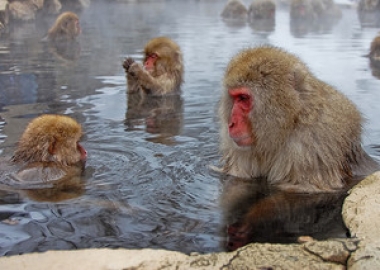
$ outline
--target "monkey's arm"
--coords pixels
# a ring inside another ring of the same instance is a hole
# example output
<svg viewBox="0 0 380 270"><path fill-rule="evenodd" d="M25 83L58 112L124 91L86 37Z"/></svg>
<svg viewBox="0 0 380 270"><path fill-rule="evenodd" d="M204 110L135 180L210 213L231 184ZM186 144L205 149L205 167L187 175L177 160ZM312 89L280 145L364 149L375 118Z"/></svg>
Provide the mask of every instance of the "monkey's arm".
<svg viewBox="0 0 380 270"><path fill-rule="evenodd" d="M135 62L130 65L128 71L128 75L132 76L145 91L149 91L154 94L165 94L171 91L175 88L175 80L166 74L156 77L154 77L139 64Z"/></svg>

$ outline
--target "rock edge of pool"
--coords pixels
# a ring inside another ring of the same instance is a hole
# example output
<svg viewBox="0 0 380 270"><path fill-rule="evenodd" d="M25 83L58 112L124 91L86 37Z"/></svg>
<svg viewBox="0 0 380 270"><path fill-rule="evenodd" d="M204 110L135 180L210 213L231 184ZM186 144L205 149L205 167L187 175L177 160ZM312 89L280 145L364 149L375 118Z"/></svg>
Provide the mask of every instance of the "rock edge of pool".
<svg viewBox="0 0 380 270"><path fill-rule="evenodd" d="M323 241L309 241L299 244L266 244L252 243L233 252L226 252L203 254L193 253L189 255L174 251L147 249L89 249L66 251L52 251L5 257L0 258L0 269L27 269L31 270L36 269L42 270L47 269L79 269L83 270L110 269L135 269L265 269L380 269L380 171L367 177L350 191L344 203L342 213L344 221L351 234L351 238L344 239L340 238Z"/></svg>

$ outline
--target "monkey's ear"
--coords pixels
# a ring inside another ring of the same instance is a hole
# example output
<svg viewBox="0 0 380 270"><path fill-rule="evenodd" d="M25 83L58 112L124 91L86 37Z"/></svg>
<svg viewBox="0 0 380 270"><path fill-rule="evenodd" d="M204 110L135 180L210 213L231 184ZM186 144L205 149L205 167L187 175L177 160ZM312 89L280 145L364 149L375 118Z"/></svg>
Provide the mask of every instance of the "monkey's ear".
<svg viewBox="0 0 380 270"><path fill-rule="evenodd" d="M296 65L294 68L293 73L291 73L291 77L290 79L294 89L299 92L302 92L304 89L305 74L301 68L301 67Z"/></svg>

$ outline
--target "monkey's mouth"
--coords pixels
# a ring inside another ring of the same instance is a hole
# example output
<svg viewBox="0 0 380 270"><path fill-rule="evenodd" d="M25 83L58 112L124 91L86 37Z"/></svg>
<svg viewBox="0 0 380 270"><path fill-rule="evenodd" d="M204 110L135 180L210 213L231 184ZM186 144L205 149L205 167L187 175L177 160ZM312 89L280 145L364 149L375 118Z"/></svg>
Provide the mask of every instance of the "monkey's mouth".
<svg viewBox="0 0 380 270"><path fill-rule="evenodd" d="M244 136L242 137L231 137L231 138L236 144L237 145L240 147L247 147L252 145L253 143L253 138L250 136Z"/></svg>

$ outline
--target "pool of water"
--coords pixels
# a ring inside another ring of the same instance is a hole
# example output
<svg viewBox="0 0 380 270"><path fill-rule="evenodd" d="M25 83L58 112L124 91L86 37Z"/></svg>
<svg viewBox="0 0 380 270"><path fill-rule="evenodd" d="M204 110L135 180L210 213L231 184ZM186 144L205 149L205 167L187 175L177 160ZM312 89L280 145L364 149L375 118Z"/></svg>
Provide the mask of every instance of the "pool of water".
<svg viewBox="0 0 380 270"><path fill-rule="evenodd" d="M60 51L40 41L55 17L41 18L35 22L11 26L9 32L0 36L0 152L2 159L11 156L17 142L28 121L43 113L69 114L80 122L85 132L82 145L89 151L83 185L73 190L56 191L48 190L15 190L4 185L0 185L0 256L50 250L105 247L146 248L161 248L186 252L211 252L225 250L226 242L231 241L227 232L235 228L236 216L268 193L243 180L226 187L218 174L211 171L209 165L218 165L218 126L215 114L224 70L230 59L241 49L264 44L278 46L298 55L318 77L336 87L354 101L366 118L363 144L370 154L379 158L377 149L380 144L380 104L380 75L370 67L368 58L362 56L368 53L370 43L378 29L361 26L355 9L344 9L342 18L333 25L310 29L306 27L295 28L290 25L289 12L286 8L277 9L275 26L261 30L247 24L230 25L219 18L226 1L157 1L137 3L95 1L80 14L82 33L73 51ZM129 55L141 61L143 45L151 38L163 35L170 36L182 47L185 65L185 79L180 97L164 98L147 104L143 111L129 106L122 60ZM299 209L271 222L271 226L257 225L254 241L286 242L298 233L323 237L344 235L344 229L338 217L342 197L289 198L279 199L282 206L317 205L311 210ZM238 201L227 194L241 194ZM279 227L288 234L278 235ZM150 114L162 108L162 114Z"/></svg>

